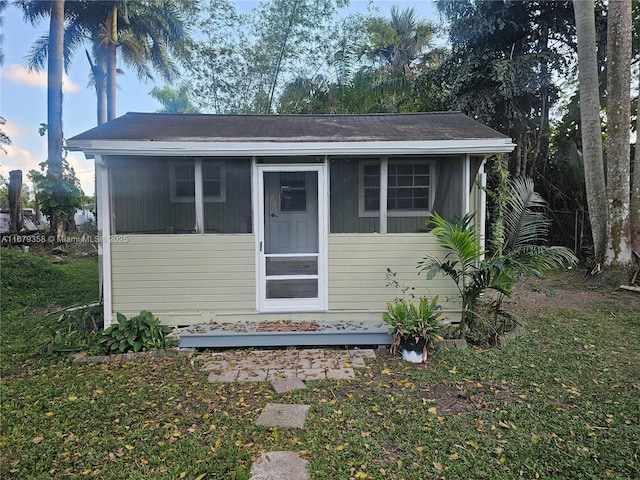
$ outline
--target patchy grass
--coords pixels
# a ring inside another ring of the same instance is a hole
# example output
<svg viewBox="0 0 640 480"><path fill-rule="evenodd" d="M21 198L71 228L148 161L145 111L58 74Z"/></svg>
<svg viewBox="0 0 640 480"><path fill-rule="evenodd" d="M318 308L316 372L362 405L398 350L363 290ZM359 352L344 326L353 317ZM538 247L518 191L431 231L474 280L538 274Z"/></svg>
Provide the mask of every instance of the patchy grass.
<svg viewBox="0 0 640 480"><path fill-rule="evenodd" d="M248 478L252 460L267 450L299 450L309 459L313 479L373 478L377 479L472 478L639 478L640 398L640 316L630 293L627 301L601 299L583 309L549 306L528 315L526 336L503 350L438 351L427 365L412 365L384 353L368 363L352 381L307 382L308 389L277 395L266 383L208 384L198 356L119 364L71 366L66 361L32 360L2 379L1 471L4 479L91 477L103 479ZM311 404L309 416L303 430L256 427L253 423L267 402ZM65 268L86 291L64 297L52 292L52 304L79 303L91 298L89 278L96 273L76 259ZM23 336L3 362L25 363L36 351L29 346L30 330L21 331L12 320L5 329L3 300L3 340ZM8 306L13 319L19 310L21 322L37 323L42 317L40 310L47 307L46 295L38 293L35 300L13 299ZM37 263L38 268L53 269L52 282L60 267Z"/></svg>
<svg viewBox="0 0 640 480"><path fill-rule="evenodd" d="M4 247L0 249L0 291L2 323L0 325L0 360L2 373L17 368L25 361L40 355L47 342L51 340L52 332L58 327L57 322L60 315L49 315L63 307L86 304L97 301L99 295L98 288L98 268L96 256L66 257L58 264L52 263L51 258L44 258L31 254L22 254L19 249Z"/></svg>

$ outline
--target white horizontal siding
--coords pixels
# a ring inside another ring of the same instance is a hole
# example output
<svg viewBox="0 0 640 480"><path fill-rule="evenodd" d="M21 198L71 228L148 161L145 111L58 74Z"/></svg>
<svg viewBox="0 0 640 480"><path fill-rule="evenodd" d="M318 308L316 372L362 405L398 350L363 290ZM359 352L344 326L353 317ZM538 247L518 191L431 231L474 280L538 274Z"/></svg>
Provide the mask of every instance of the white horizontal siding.
<svg viewBox="0 0 640 480"><path fill-rule="evenodd" d="M253 235L127 235L124 242L112 244L112 295L114 312L136 313L143 309L152 311L162 319L162 312L213 312L220 311L255 310L255 239Z"/></svg>

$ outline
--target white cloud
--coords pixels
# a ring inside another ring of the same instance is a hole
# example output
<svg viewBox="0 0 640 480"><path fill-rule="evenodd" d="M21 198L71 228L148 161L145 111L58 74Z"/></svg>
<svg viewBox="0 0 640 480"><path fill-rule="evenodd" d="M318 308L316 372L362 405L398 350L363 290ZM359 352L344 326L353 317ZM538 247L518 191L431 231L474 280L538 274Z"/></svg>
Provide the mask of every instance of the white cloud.
<svg viewBox="0 0 640 480"><path fill-rule="evenodd" d="M14 139L14 138L22 136L24 132L23 128L15 122L5 118L6 122L2 127L2 129L6 135L8 135L10 139Z"/></svg>
<svg viewBox="0 0 640 480"><path fill-rule="evenodd" d="M80 181L83 192L87 195L93 195L95 189L94 176L94 161L85 159L83 154L74 152L70 152L67 157L67 160L70 166L74 169L76 176Z"/></svg>
<svg viewBox="0 0 640 480"><path fill-rule="evenodd" d="M9 82L24 86L43 88L47 88L47 74L43 71L38 72L34 71L29 72L28 69L18 64L13 64L0 68L0 78ZM67 74L63 74L63 91L67 93L73 93L81 91L81 87L70 79Z"/></svg>
<svg viewBox="0 0 640 480"><path fill-rule="evenodd" d="M38 168L39 163L45 160L44 158L40 158L32 153L33 152L22 147L16 144L11 144L13 145L5 146L8 155L3 155L2 165L12 167L12 169L19 168L25 170L33 168Z"/></svg>
<svg viewBox="0 0 640 480"><path fill-rule="evenodd" d="M26 175L30 170L34 169L40 171L40 163L45 159L38 157L28 150L20 147L19 145L14 144L6 147L7 154L1 154L0 165L0 175L8 179L10 171L19 169L23 171L23 182L29 182ZM83 155L76 153L70 153L67 157L70 166L74 168L77 177L80 181L83 192L87 195L93 195L95 189L94 178L94 166L93 161L84 159ZM43 149L46 151L46 141Z"/></svg>
<svg viewBox="0 0 640 480"><path fill-rule="evenodd" d="M23 181L27 181L26 177L27 171L34 169L39 170L39 163L43 161L44 159L36 157L32 152L19 146L20 145L13 144L5 147L7 154L1 154L0 167L0 174L7 179L9 176L9 171L19 169L23 171Z"/></svg>

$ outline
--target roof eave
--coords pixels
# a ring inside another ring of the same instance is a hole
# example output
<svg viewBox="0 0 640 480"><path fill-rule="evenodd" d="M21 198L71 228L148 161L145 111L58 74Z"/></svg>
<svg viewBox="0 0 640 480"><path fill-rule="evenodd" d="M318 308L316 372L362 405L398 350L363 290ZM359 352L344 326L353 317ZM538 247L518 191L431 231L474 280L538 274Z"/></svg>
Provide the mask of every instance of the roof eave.
<svg viewBox="0 0 640 480"><path fill-rule="evenodd" d="M87 155L169 156L278 156L345 155L387 155L410 154L491 154L511 152L516 146L508 137L486 139L447 140L429 141L381 141L359 142L213 142L128 141L124 140L77 140L68 142L67 149L73 151L82 151Z"/></svg>

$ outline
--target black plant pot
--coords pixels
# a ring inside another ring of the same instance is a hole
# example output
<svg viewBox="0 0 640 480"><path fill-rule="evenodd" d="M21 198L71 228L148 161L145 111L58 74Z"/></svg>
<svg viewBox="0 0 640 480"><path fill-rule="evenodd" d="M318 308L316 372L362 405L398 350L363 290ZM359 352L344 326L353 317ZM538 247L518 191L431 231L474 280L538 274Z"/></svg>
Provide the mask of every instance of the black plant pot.
<svg viewBox="0 0 640 480"><path fill-rule="evenodd" d="M403 359L413 363L424 363L427 359L426 339L422 337L418 337L416 343L416 337L412 336L405 336L399 341Z"/></svg>

